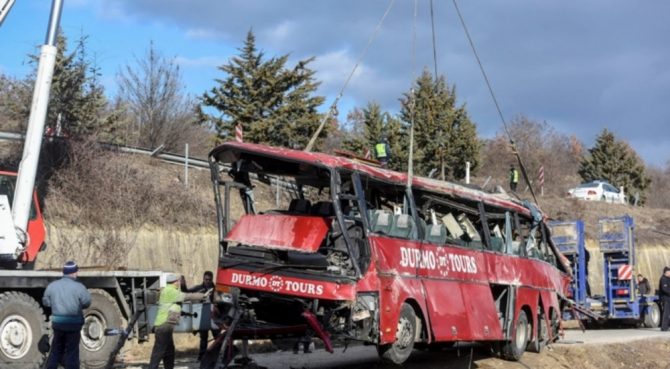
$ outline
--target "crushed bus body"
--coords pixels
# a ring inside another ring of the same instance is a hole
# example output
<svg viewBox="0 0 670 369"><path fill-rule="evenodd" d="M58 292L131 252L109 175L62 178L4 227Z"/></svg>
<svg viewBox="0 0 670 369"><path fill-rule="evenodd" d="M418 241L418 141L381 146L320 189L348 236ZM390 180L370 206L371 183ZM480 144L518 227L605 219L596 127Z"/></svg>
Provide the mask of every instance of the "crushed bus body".
<svg viewBox="0 0 670 369"><path fill-rule="evenodd" d="M567 268L551 240L543 216L536 207L502 194L491 194L458 184L418 177L413 178L409 189L406 174L383 169L341 157L229 141L209 153L217 208L221 252L216 280L217 289L233 307L242 301L249 311L234 336L279 339L293 338L297 343L312 337L319 337L331 351L332 340L359 341L376 345L382 358L398 364L406 361L414 348L463 341L480 341L492 343L506 359L518 360L526 349L537 351L557 337L561 308L560 296L566 295L569 278Z"/></svg>

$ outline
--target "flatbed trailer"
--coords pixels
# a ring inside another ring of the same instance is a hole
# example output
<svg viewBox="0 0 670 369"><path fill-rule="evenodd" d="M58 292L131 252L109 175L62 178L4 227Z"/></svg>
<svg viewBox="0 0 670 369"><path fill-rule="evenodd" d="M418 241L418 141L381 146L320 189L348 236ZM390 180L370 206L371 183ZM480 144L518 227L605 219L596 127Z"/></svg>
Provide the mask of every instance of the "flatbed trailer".
<svg viewBox="0 0 670 369"><path fill-rule="evenodd" d="M105 329L122 327L138 311L139 317L133 329L133 336L140 342L147 341L150 331L151 306L161 286L165 284L165 273L158 271L114 271L80 270L77 279L88 288L92 298L92 305L84 311L85 323L81 333L80 354L83 368L103 368L118 340L118 336L105 336ZM43 352L50 335L49 309L42 305L43 294L49 283L62 277L62 273L58 271L18 270L0 270L0 367L22 369L39 368L44 360Z"/></svg>
<svg viewBox="0 0 670 369"><path fill-rule="evenodd" d="M636 262L634 228L634 221L632 217L626 215L617 217L600 218L598 224L598 239L599 251L602 255L603 295L591 294L588 278L589 272L589 253L585 246L584 222L580 220L572 221L553 221L548 224L552 230L552 238L559 250L570 262L572 269L572 281L570 285L571 298L577 309L566 309L563 313L563 319L578 319L591 326L607 323L638 325L650 328L658 327L660 323L660 310L657 294L639 294L636 279Z"/></svg>

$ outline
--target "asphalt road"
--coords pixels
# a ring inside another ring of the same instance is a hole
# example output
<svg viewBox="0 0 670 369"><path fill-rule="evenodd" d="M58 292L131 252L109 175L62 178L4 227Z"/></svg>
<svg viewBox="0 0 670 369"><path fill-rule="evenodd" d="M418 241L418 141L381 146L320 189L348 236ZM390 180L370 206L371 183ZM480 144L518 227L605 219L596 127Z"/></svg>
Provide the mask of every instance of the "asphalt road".
<svg viewBox="0 0 670 369"><path fill-rule="evenodd" d="M274 369L364 369L370 368L379 369L397 369L397 366L384 363L379 360L375 347L371 346L352 346L345 351L343 347L336 348L334 355L319 349L309 354L295 354L281 351L275 353L255 354L251 356L259 366ZM475 345L465 345L459 348L446 350L439 352L431 352L415 350L409 361L401 367L405 369L441 369L447 367L451 369L465 369L479 367L472 364L481 360L492 360L492 356L486 347ZM670 332L661 332L657 329L628 328L630 329L604 329L588 330L584 332L580 330L566 330L564 337L554 345L593 345L629 342L634 340L649 339L670 340ZM199 364L188 358L181 358L174 369L199 369ZM146 369L146 363L135 365L129 365L126 369Z"/></svg>

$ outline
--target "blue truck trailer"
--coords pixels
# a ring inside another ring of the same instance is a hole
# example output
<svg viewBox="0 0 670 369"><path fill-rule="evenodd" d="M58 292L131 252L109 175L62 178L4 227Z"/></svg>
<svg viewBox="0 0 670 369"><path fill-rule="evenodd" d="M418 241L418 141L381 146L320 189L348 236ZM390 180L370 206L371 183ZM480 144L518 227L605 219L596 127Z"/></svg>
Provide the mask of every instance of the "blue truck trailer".
<svg viewBox="0 0 670 369"><path fill-rule="evenodd" d="M639 294L636 277L637 273L635 248L634 221L632 217L626 215L618 217L599 218L597 236L598 250L602 255L602 264L594 267L600 267L603 278L603 294L591 294L588 278L590 254L585 245L585 232L583 220L565 221L553 221L549 223L552 234L552 239L562 254L571 262L573 280L570 289L573 305L562 313L565 320L578 319L589 325L617 322L623 324L639 325L650 328L657 328L660 323L661 313L657 294Z"/></svg>

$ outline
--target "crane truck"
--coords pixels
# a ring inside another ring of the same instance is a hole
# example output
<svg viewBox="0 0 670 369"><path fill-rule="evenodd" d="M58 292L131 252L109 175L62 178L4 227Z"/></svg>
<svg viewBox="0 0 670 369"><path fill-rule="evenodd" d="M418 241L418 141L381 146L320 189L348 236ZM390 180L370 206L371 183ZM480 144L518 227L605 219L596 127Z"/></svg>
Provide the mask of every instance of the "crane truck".
<svg viewBox="0 0 670 369"><path fill-rule="evenodd" d="M50 336L49 311L41 302L46 285L62 276L60 271L34 270L35 261L40 251L45 249L46 232L39 202L34 187L37 167L44 130L51 83L57 50L55 44L63 0L53 0L45 44L41 47L38 67L27 132L18 173L0 171L0 369L39 369L44 361ZM131 335L140 342L147 341L157 307L153 302L160 287L165 285L165 273L156 271L112 271L80 270L78 278L90 291L92 298L91 306L84 311L85 323L81 332L80 353L82 368L104 368L117 348L118 336L105 335L107 328L117 328L123 325L123 321L133 321ZM189 318L183 320L177 331L199 330L200 321L195 313ZM0 26L4 20L15 0L0 0ZM186 307L187 311L208 310L207 305L196 304ZM209 323L203 318L202 324Z"/></svg>

